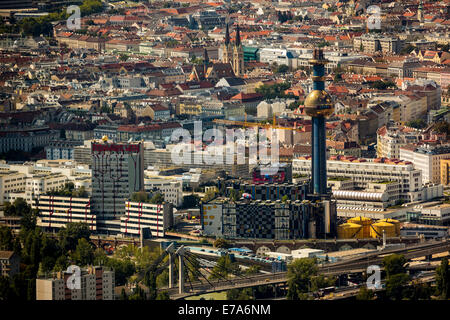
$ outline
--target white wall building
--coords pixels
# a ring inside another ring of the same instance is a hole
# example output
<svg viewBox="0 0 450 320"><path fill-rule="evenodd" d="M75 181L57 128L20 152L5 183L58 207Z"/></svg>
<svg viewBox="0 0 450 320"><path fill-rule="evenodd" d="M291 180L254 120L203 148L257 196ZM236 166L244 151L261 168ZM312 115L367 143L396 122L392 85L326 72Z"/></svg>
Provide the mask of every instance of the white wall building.
<svg viewBox="0 0 450 320"><path fill-rule="evenodd" d="M412 162L415 168L422 171L422 179L424 183L430 182L433 183L440 183L441 178L440 173L440 159L450 159L450 146L433 147L429 145L425 145L420 147L407 147L407 146L400 148L400 159Z"/></svg>
<svg viewBox="0 0 450 320"><path fill-rule="evenodd" d="M38 199L39 203L37 207L39 211L39 216L37 220L37 225L50 231L57 231L62 228L66 227L68 223L86 223L91 231L95 231L97 222L96 217L91 211L90 198L84 198L60 196L40 195Z"/></svg>
<svg viewBox="0 0 450 320"><path fill-rule="evenodd" d="M182 206L183 198L182 181L169 176L165 176L149 174L146 174L144 181L145 192L151 192L155 189L161 192L164 196L164 201L171 203L176 207Z"/></svg>
<svg viewBox="0 0 450 320"><path fill-rule="evenodd" d="M156 237L164 237L165 231L173 225L173 208L171 203L153 204L142 202L125 201L125 214L120 219L120 232L126 236L140 236L143 228L150 228L151 236Z"/></svg>

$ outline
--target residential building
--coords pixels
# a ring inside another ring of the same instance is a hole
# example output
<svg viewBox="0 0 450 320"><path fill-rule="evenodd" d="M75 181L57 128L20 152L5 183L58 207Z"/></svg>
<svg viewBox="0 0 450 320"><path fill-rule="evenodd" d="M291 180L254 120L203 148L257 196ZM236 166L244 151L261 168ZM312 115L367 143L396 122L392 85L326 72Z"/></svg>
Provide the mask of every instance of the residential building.
<svg viewBox="0 0 450 320"><path fill-rule="evenodd" d="M57 140L55 141L51 141L45 148L46 155L46 159L52 160L65 159L74 159L74 147L84 144L80 141L75 141Z"/></svg>
<svg viewBox="0 0 450 320"><path fill-rule="evenodd" d="M115 300L115 272L103 266L90 266L84 269L81 269L80 279L81 289L72 289L67 286L67 280L73 275L65 271L56 273L52 275L36 279L36 300Z"/></svg>
<svg viewBox="0 0 450 320"><path fill-rule="evenodd" d="M450 159L450 146L432 146L428 144L420 146L405 146L400 148L400 159L406 161L414 163L414 168L422 171L422 179L423 183L431 182L437 184L441 183L441 160Z"/></svg>
<svg viewBox="0 0 450 320"><path fill-rule="evenodd" d="M66 228L68 223L86 223L91 231L96 231L97 227L97 222L96 215L91 210L91 199L87 197L86 198L48 195L43 194L38 196L38 203L37 208L39 211L39 216L37 220L37 225L45 230L49 232L57 232L62 228Z"/></svg>
<svg viewBox="0 0 450 320"><path fill-rule="evenodd" d="M12 278L12 277L20 272L20 256L16 253L13 251L0 251L0 276L8 277Z"/></svg>
<svg viewBox="0 0 450 320"><path fill-rule="evenodd" d="M421 140L422 134L419 130L410 127L400 126L390 126L383 126L377 130L377 157L382 158L397 159L401 159L400 154L400 148L409 144L417 143Z"/></svg>
<svg viewBox="0 0 450 320"><path fill-rule="evenodd" d="M125 143L121 144L111 143L104 139L103 141L93 142L91 145L92 159L92 188L91 209L97 218L97 231L113 233L120 233L120 217L125 213L125 206L124 199L128 199L131 194L144 189L143 160L143 143Z"/></svg>
<svg viewBox="0 0 450 320"><path fill-rule="evenodd" d="M164 237L165 231L173 226L173 208L171 203L165 202L162 204L153 204L145 202L135 202L127 200L129 201L125 201L125 212L120 219L120 232L126 236L144 236L145 231L142 229L146 229L151 233L147 236L154 237Z"/></svg>
<svg viewBox="0 0 450 320"><path fill-rule="evenodd" d="M157 175L156 173L146 173L144 179L144 187L146 192L152 192L156 190L161 193L164 197L164 201L171 203L173 206L178 207L182 205L183 199L183 186L181 181L172 177L168 176ZM144 157L145 160L145 154Z"/></svg>

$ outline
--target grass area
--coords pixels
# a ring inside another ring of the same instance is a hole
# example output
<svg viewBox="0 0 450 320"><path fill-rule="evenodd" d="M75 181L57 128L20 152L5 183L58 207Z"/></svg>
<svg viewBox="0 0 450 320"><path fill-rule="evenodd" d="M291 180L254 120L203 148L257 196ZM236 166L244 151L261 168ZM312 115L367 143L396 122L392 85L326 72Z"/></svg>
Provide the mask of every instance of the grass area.
<svg viewBox="0 0 450 320"><path fill-rule="evenodd" d="M208 293L193 297L187 297L186 300L199 300L202 298L204 298L206 300L227 300L227 293L226 291L222 291L220 292L216 292Z"/></svg>

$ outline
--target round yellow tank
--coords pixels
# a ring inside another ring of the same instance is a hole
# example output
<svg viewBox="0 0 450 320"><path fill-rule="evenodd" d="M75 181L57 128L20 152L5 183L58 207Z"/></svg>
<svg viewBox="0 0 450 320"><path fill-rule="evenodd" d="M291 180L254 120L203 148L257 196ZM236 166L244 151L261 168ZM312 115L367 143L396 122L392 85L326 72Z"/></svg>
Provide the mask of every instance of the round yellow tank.
<svg viewBox="0 0 450 320"><path fill-rule="evenodd" d="M385 222L376 222L371 225L371 237L374 238L382 238L383 236L383 230L385 231L386 237L396 237L396 226L393 224Z"/></svg>
<svg viewBox="0 0 450 320"><path fill-rule="evenodd" d="M361 237L362 238L369 238L371 237L370 233L371 227L370 227L372 223L372 219L366 217L358 216L360 217L355 217L348 220L347 222L357 224L361 226L362 226Z"/></svg>
<svg viewBox="0 0 450 320"><path fill-rule="evenodd" d="M346 223L339 225L337 228L338 235L338 239L362 238L362 226L357 224L351 223Z"/></svg>
<svg viewBox="0 0 450 320"><path fill-rule="evenodd" d="M390 218L384 219L377 221L380 222L385 222L393 224L395 227L396 235L397 237L400 236L400 230L401 226L400 225L400 221L394 219L390 219L388 219Z"/></svg>

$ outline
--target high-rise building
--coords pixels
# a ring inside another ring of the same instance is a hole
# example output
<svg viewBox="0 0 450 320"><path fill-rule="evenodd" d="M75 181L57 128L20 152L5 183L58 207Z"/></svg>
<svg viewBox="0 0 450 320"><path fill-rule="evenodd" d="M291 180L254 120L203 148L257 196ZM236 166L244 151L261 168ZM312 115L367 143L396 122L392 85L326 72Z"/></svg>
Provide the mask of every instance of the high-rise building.
<svg viewBox="0 0 450 320"><path fill-rule="evenodd" d="M109 143L106 137L100 142L93 142L91 147L92 153L92 205L91 210L96 215L97 221L97 231L115 234L120 232L120 217L125 213L125 200L129 198L132 193L144 190L143 151L143 143L127 143L121 144Z"/></svg>

